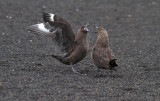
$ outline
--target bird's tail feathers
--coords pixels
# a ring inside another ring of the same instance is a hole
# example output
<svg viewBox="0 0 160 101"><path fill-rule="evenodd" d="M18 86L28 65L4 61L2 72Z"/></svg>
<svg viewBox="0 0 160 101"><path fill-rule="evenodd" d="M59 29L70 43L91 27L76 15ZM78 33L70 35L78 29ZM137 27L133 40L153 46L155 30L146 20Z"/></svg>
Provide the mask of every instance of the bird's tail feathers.
<svg viewBox="0 0 160 101"><path fill-rule="evenodd" d="M43 18L44 22L49 22L50 21L54 22L54 20L55 14L49 13L47 13L43 12Z"/></svg>
<svg viewBox="0 0 160 101"><path fill-rule="evenodd" d="M110 61L109 64L113 67L117 67L118 66L116 62L117 59L114 59Z"/></svg>

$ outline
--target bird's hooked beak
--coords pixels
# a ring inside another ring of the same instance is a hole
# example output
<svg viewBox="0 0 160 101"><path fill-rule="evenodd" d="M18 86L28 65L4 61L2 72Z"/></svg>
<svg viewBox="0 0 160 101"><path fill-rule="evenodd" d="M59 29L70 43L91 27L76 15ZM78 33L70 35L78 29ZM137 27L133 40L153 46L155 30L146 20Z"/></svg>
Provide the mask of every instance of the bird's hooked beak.
<svg viewBox="0 0 160 101"><path fill-rule="evenodd" d="M89 32L88 26L90 25L88 24L84 26L84 31Z"/></svg>
<svg viewBox="0 0 160 101"><path fill-rule="evenodd" d="M96 24L95 27L97 30L99 28Z"/></svg>
<svg viewBox="0 0 160 101"><path fill-rule="evenodd" d="M87 27L90 25L88 24L84 25Z"/></svg>

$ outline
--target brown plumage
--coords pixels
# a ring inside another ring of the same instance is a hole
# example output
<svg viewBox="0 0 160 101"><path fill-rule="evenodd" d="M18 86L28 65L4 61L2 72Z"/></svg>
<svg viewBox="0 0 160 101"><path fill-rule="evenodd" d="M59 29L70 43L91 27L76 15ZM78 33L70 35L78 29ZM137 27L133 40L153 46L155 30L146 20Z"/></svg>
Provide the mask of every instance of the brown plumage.
<svg viewBox="0 0 160 101"><path fill-rule="evenodd" d="M77 73L79 72L75 71L72 65L77 63L80 61L87 55L89 47L87 36L88 31L87 24L86 26L82 26L78 31L76 37L74 34L72 30L71 26L65 19L58 16L54 14L48 13L43 13L43 19L45 23L38 24L30 26L28 30L36 34L50 36L58 45L59 46L62 53L62 55L58 55L52 54L52 57L56 58L58 60L64 64L69 65L71 65L73 72ZM47 28L47 26L48 24L50 28Z"/></svg>
<svg viewBox="0 0 160 101"><path fill-rule="evenodd" d="M98 72L99 70L99 68L104 69L115 70L115 71L117 70L113 67L119 66L116 63L117 58L115 56L111 49L109 47L109 39L107 31L103 28L97 28L98 32L96 33L98 33L98 37L96 42L93 48L91 53L91 57L95 64L98 68Z"/></svg>

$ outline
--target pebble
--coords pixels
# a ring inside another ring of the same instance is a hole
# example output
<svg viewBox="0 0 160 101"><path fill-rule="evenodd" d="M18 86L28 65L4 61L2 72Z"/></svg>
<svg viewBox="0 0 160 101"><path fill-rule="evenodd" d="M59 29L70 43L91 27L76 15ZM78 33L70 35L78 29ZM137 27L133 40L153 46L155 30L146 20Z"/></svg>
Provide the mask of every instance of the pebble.
<svg viewBox="0 0 160 101"><path fill-rule="evenodd" d="M128 16L129 18L132 17L130 14Z"/></svg>
<svg viewBox="0 0 160 101"><path fill-rule="evenodd" d="M10 15L9 19L13 19L12 18Z"/></svg>
<svg viewBox="0 0 160 101"><path fill-rule="evenodd" d="M15 71L13 68L12 71Z"/></svg>
<svg viewBox="0 0 160 101"><path fill-rule="evenodd" d="M10 16L6 16L7 18L12 19L12 17Z"/></svg>
<svg viewBox="0 0 160 101"><path fill-rule="evenodd" d="M152 5L155 5L157 3L154 1L153 0Z"/></svg>
<svg viewBox="0 0 160 101"><path fill-rule="evenodd" d="M18 39L18 43L21 43L20 39L19 41Z"/></svg>
<svg viewBox="0 0 160 101"><path fill-rule="evenodd" d="M77 9L75 9L76 12L80 12L79 11L78 7Z"/></svg>
<svg viewBox="0 0 160 101"><path fill-rule="evenodd" d="M30 40L28 41L32 42L34 41Z"/></svg>
<svg viewBox="0 0 160 101"><path fill-rule="evenodd" d="M44 6L42 6L43 9L47 9L46 8L45 4Z"/></svg>

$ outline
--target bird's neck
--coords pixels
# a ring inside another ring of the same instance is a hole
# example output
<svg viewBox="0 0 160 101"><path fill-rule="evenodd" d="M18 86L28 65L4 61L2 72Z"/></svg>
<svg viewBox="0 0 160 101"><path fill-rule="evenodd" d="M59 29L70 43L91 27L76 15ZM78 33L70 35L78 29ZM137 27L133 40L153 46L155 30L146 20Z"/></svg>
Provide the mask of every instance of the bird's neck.
<svg viewBox="0 0 160 101"><path fill-rule="evenodd" d="M107 48L109 47L109 38L105 36L98 36L96 43L96 47Z"/></svg>
<svg viewBox="0 0 160 101"><path fill-rule="evenodd" d="M87 33L79 32L78 32L76 36L75 41L79 43L84 43L82 44L86 43L84 44L88 43Z"/></svg>

